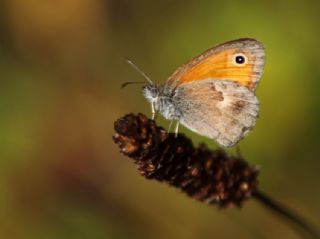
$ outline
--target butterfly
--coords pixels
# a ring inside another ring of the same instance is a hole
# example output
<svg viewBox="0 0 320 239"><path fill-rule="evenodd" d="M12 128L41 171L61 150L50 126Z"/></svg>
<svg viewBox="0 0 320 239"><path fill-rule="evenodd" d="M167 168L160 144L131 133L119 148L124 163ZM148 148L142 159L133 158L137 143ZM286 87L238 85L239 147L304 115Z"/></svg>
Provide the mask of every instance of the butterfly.
<svg viewBox="0 0 320 239"><path fill-rule="evenodd" d="M178 133L178 128L180 123L196 133L214 139L220 146L229 147L233 146L246 136L252 129L255 125L259 111L259 101L255 95L255 91L263 71L265 60L265 52L262 43L254 39L248 38L243 38L224 43L207 50L180 67L173 73L163 85L157 85L143 72L129 60L127 61L138 70L148 81L142 88L143 96L150 102L153 116L154 119L158 112L163 115L166 119L177 122L175 132ZM125 85L137 82L128 82L123 85Z"/></svg>

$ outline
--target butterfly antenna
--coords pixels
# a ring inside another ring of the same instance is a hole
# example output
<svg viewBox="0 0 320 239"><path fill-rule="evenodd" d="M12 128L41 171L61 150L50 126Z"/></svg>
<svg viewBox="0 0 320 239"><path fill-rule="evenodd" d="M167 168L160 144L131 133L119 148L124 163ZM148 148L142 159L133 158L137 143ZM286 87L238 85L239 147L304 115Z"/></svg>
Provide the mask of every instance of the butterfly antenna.
<svg viewBox="0 0 320 239"><path fill-rule="evenodd" d="M145 82L139 82L141 81L137 82L126 82L121 85L121 88L124 88L129 85L136 84L145 84Z"/></svg>
<svg viewBox="0 0 320 239"><path fill-rule="evenodd" d="M129 59L125 57L124 60L130 65L145 78L150 84L154 85L154 83L148 75L144 72L134 63ZM125 83L124 86L129 85Z"/></svg>

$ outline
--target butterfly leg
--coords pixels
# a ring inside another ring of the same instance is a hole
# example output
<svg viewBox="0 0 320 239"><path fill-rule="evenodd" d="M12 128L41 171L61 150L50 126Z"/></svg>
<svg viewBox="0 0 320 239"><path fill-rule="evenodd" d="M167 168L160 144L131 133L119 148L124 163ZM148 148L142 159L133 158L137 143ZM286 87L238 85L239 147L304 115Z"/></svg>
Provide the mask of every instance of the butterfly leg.
<svg viewBox="0 0 320 239"><path fill-rule="evenodd" d="M168 128L167 132L170 133L174 120L171 120Z"/></svg>
<svg viewBox="0 0 320 239"><path fill-rule="evenodd" d="M240 148L238 145L236 148L236 153L237 157L242 158L241 151L240 152Z"/></svg>
<svg viewBox="0 0 320 239"><path fill-rule="evenodd" d="M155 110L155 104L153 101L151 104L152 120L156 120L158 112Z"/></svg>
<svg viewBox="0 0 320 239"><path fill-rule="evenodd" d="M180 123L178 120L175 128L175 137L179 136L178 135L179 127Z"/></svg>

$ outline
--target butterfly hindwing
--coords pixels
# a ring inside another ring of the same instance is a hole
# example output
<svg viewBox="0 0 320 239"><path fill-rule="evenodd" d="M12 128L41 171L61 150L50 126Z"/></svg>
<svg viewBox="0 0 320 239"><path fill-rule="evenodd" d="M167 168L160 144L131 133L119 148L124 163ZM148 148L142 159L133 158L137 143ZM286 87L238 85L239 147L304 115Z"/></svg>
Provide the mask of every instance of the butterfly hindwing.
<svg viewBox="0 0 320 239"><path fill-rule="evenodd" d="M194 81L181 84L176 90L176 93L173 99L176 106L181 112L180 122L193 131L213 139L221 145L227 147L232 146L248 134L248 133L254 126L258 116L259 104L257 99L253 92L246 87L232 81L218 80L209 78L201 81Z"/></svg>

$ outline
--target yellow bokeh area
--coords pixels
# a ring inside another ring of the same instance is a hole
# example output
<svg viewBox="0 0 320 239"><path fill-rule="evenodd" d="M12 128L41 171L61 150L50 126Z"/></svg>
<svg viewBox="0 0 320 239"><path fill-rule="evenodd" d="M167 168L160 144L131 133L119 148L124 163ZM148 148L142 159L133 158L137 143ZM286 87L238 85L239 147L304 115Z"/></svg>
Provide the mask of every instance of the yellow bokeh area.
<svg viewBox="0 0 320 239"><path fill-rule="evenodd" d="M176 239L237 238L299 238L293 230L255 201L250 199L241 209L218 210L213 206L204 205L189 198L175 189L154 181L148 181L139 175L131 160L121 155L112 140L114 120L130 112L140 112L150 115L150 107L141 94L140 85L120 89L121 84L126 81L139 81L143 78L123 61L123 57L129 57L157 82L162 84L176 68L194 56L219 43L243 37L251 37L260 40L266 46L266 64L264 74L257 89L257 95L261 103L260 114L256 127L248 137L239 143L241 153L250 163L261 167L260 188L313 222L320 221L319 152L320 148L320 50L319 41L320 5L318 0L273 1L195 0L132 1L126 0L1 0L0 5L0 208L0 238L13 239L97 239L172 238ZM193 139L195 143L205 142L212 148L218 147L213 141L198 135L182 127L181 131ZM169 123L160 117L158 124L168 127Z"/></svg>

